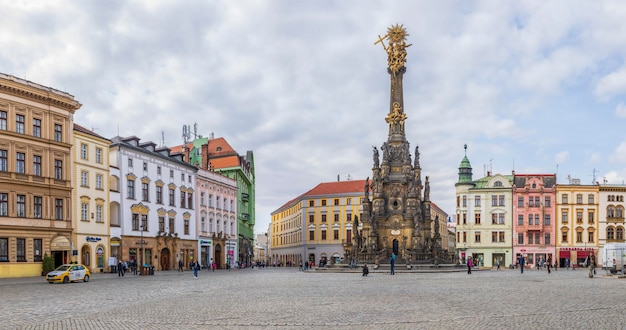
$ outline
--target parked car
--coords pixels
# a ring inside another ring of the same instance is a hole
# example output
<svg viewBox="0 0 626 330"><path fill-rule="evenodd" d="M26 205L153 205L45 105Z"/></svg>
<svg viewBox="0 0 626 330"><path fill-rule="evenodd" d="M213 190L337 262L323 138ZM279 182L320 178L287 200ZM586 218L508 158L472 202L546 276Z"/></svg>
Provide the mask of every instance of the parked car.
<svg viewBox="0 0 626 330"><path fill-rule="evenodd" d="M46 279L50 283L66 283L70 282L79 281L88 282L90 278L90 270L83 265L79 264L63 264L47 274Z"/></svg>

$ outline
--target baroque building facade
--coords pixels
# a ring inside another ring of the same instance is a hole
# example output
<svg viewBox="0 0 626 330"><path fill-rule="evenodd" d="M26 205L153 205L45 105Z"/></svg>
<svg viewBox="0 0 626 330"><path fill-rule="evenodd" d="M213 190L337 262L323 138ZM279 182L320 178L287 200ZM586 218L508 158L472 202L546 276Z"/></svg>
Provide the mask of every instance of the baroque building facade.
<svg viewBox="0 0 626 330"><path fill-rule="evenodd" d="M621 258L621 262L626 261L626 237L625 233L626 227L625 219L626 215L626 205L625 201L626 191L626 185L622 184L599 184L598 227L598 238L597 242L599 255L597 259L600 266L607 267L613 264L612 260L608 260L604 259L605 253L605 249L607 258L616 259ZM614 246L607 246L607 244L613 244Z"/></svg>
<svg viewBox="0 0 626 330"><path fill-rule="evenodd" d="M75 185L73 191L73 212L74 234L71 240L78 253L73 259L89 268L91 272L103 272L108 269L107 261L110 255L109 250L109 179L109 140L79 125L74 124L74 160L72 174Z"/></svg>
<svg viewBox="0 0 626 330"><path fill-rule="evenodd" d="M270 262L274 265L297 265L302 261L311 262L318 266L337 263L350 260L349 247L352 242L355 231L362 231L362 224L358 222L362 212L361 201L364 197L363 188L367 180L353 180L321 183L312 189L288 202L271 213L270 233L268 237L271 248Z"/></svg>
<svg viewBox="0 0 626 330"><path fill-rule="evenodd" d="M152 141L142 142L137 136L125 137L113 137L110 149L111 226L110 231L111 255L126 261L134 260L139 264L159 270L176 269L178 262L182 261L185 268L189 267L190 261L198 261L198 248L195 207L196 177L197 168L183 161L182 156L172 156L168 147L158 148ZM115 260L110 261L115 264Z"/></svg>
<svg viewBox="0 0 626 330"><path fill-rule="evenodd" d="M6 74L0 74L0 277L17 277L42 275L42 259L45 254L53 256L56 266L72 261L74 247L72 239L73 227L71 204L72 200L73 124L73 115L82 105L70 94Z"/></svg>

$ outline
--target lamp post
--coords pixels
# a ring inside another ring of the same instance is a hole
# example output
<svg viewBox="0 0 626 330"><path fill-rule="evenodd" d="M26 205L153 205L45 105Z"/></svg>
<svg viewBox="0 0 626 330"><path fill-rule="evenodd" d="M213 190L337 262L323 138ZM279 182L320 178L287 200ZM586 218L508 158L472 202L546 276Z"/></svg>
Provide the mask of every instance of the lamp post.
<svg viewBox="0 0 626 330"><path fill-rule="evenodd" d="M140 241L141 247L140 266L140 268L142 271L143 274L143 268L144 262L143 264L144 257L144 253L143 230L143 225L144 224L140 225L140 233L141 237Z"/></svg>

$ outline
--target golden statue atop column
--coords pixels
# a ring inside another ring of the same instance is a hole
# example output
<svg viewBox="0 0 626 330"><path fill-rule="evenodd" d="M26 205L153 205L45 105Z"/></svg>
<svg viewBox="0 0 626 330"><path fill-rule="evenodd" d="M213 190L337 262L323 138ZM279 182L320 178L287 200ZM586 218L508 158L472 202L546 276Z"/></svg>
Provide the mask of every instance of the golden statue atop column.
<svg viewBox="0 0 626 330"><path fill-rule="evenodd" d="M405 49L411 46L411 44L406 45L406 37L410 35L406 33L406 29L401 25L396 24L388 29L387 34L381 38L380 34L375 44L381 43L388 56L388 65L390 72L394 75L396 75L406 62L407 53ZM390 43L386 46L383 40L386 40Z"/></svg>

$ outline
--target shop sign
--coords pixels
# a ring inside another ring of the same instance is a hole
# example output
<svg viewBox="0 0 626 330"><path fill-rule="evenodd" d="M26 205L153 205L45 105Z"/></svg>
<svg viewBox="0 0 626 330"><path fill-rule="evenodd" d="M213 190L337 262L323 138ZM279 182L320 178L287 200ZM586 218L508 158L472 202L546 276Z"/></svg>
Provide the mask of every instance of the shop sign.
<svg viewBox="0 0 626 330"><path fill-rule="evenodd" d="M200 244L205 245L211 245L212 243L211 241L205 240L200 240Z"/></svg>
<svg viewBox="0 0 626 330"><path fill-rule="evenodd" d="M565 248L560 248L561 251L593 251L596 249L592 248L588 248L572 247L563 247Z"/></svg>
<svg viewBox="0 0 626 330"><path fill-rule="evenodd" d="M87 236L86 239L87 242L97 242L101 241L101 238L99 237L95 237Z"/></svg>

